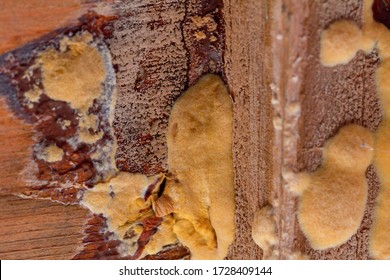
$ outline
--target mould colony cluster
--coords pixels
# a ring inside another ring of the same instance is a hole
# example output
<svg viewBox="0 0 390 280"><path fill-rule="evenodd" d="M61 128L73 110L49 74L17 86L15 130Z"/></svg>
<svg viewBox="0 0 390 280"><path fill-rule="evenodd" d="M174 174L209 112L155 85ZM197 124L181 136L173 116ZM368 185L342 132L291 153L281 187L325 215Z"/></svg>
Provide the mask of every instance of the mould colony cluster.
<svg viewBox="0 0 390 280"><path fill-rule="evenodd" d="M252 237L255 242L263 251L263 259L273 259L277 258L277 250L275 250L275 246L277 243L277 237L276 226L273 214L273 209L270 205L266 205L266 206L262 208L257 210L254 216L252 227Z"/></svg>
<svg viewBox="0 0 390 280"><path fill-rule="evenodd" d="M335 136L328 140L323 151L324 159L321 167L313 173L301 173L296 175L295 183L289 185L289 189L299 197L297 214L300 227L313 248L320 250L338 246L349 240L357 231L362 221L367 200L368 190L365 175L367 167L373 162L378 172L381 184L381 188L377 201L374 221L370 235L370 253L373 258L382 259L390 259L390 141L390 83L388 76L390 69L390 32L386 26L375 21L372 10L373 0L365 0L363 28L359 28L354 22L342 19L333 23L322 33L320 59L322 64L329 67L347 63L353 59L359 50L370 53L376 45L378 49L381 63L376 73L376 79L377 87L384 114L382 123L375 134L358 125L352 124L342 127ZM252 236L255 241L264 251L264 258L275 258L276 226L271 207L267 206L258 210L253 221Z"/></svg>
<svg viewBox="0 0 390 280"><path fill-rule="evenodd" d="M313 173L298 173L295 184L289 184L289 190L299 197L298 214L298 219L302 230L314 249L321 250L341 245L349 239L357 230L363 218L368 192L368 188L365 178L365 172L372 160L374 139L370 131L358 125L352 124L342 127L336 135L327 141L323 151L324 159L321 167ZM276 259L278 252L275 248L277 237L276 226L272 207L266 206L257 211L254 218L252 228L252 236L254 240L263 250L263 259ZM288 257L292 259L308 259L301 252L295 252Z"/></svg>
<svg viewBox="0 0 390 280"><path fill-rule="evenodd" d="M233 111L230 97L222 80L217 75L206 75L179 98L173 108L167 136L169 169L167 173L149 177L142 174L132 174L118 170L115 163L116 144L112 124L116 99L115 76L109 51L102 40L87 31L81 31L63 36L59 41L37 52L34 61L23 73L23 78L31 84L22 94L21 102L27 112L37 115L38 126L50 132L37 140L32 152L39 165L47 167L50 174L47 181L62 187L79 185L75 201L85 206L94 213L103 215L107 222L107 230L123 243L117 248L123 257L140 258L146 255L155 254L167 246L180 243L189 248L192 259L222 259L227 255L228 249L234 238L234 176L232 154L232 133ZM66 183L61 185L52 178L76 168L75 160L92 162L89 168L93 171L88 178L66 177ZM40 124L50 120L50 130ZM48 104L55 104L47 110ZM67 108L65 112L57 108Z"/></svg>
<svg viewBox="0 0 390 280"><path fill-rule="evenodd" d="M373 135L369 130L357 125L351 124L341 128L337 134L327 142L323 153L324 159L322 166L316 171L310 174L306 174L307 178L302 179L298 184L301 192L298 209L298 219L302 230L310 242L314 249L325 249L343 244L357 231L363 218L366 203L368 194L368 187L365 178L365 172L372 160Z"/></svg>
<svg viewBox="0 0 390 280"><path fill-rule="evenodd" d="M31 58L20 58L23 62L19 64L14 73L8 73L12 77L16 77L15 82L18 88L17 97L24 112L34 122L36 131L34 138L33 157L34 161L23 170L26 183L33 191L36 196L38 192L41 197L51 197L56 196L55 192L62 192L61 188L74 189L63 202L76 202L78 191L82 189L84 183L91 184L107 179L116 172L113 156L115 149L115 142L111 125L113 118L113 107L115 103L115 74L108 49L100 38L95 38L89 31L79 31L55 37L49 41L49 46L41 47L31 53ZM28 190L27 195L31 196L32 192ZM58 188L52 192L50 188Z"/></svg>
<svg viewBox="0 0 390 280"><path fill-rule="evenodd" d="M113 107L115 103L115 79L109 52L103 43L95 40L89 32L81 32L70 38L66 36L60 41L59 49L49 48L40 54L34 67L40 67L42 74L42 83L44 92L50 99L65 102L77 113L78 127L76 135L66 141L75 149L82 143L87 144L95 144L95 148L92 153L92 160L95 167L104 179L112 175L115 167L110 156L115 148L115 143L111 141L102 141L104 133L102 129L104 122L112 123L113 115ZM49 163L61 160L63 152L52 143L49 147L43 147L42 153ZM29 106L39 100L41 90L35 88L25 93ZM61 119L61 126L65 131L70 124L71 120ZM95 113L99 106L100 114Z"/></svg>
<svg viewBox="0 0 390 280"><path fill-rule="evenodd" d="M179 242L190 249L192 259L222 259L227 255L228 249L234 238L234 176L232 154L232 129L233 115L230 97L221 79L214 75L206 75L179 98L175 104L170 117L168 131L168 161L169 171L166 176L161 174L150 177L139 174L120 172L108 181L96 185L84 194L82 203L92 211L101 214L107 218L108 230L113 232L123 243L123 254L139 258L149 254L155 254L166 246ZM164 188L161 184L166 180Z"/></svg>
<svg viewBox="0 0 390 280"><path fill-rule="evenodd" d="M234 197L234 174L232 154L232 142L233 110L231 100L226 88L218 76L206 76L177 100L171 113L168 129L168 166L171 174L167 181L166 192L172 199L174 205L178 209L174 212L175 222L173 230L182 244L190 248L193 257L199 259L222 259L227 255L228 247L234 238L234 214L235 210Z"/></svg>
<svg viewBox="0 0 390 280"><path fill-rule="evenodd" d="M322 33L320 58L323 65L330 66L348 63L355 55L357 51L362 50L366 53L371 52L375 45L378 49L381 62L376 73L376 82L383 113L383 120L375 134L357 125L348 125L342 128L326 145L324 152L324 163L315 173L303 175L295 190L300 196L299 202L298 217L302 230L314 249L325 249L337 246L347 241L357 230L362 220L367 198L367 185L365 179L365 172L373 157L373 162L378 172L381 185L374 216L374 220L370 235L370 253L373 258L382 259L390 259L390 163L390 120L390 83L388 77L390 69L390 31L382 24L374 20L372 9L373 0L366 0L364 10L364 21L361 29L355 23L347 20L339 20L333 23Z"/></svg>

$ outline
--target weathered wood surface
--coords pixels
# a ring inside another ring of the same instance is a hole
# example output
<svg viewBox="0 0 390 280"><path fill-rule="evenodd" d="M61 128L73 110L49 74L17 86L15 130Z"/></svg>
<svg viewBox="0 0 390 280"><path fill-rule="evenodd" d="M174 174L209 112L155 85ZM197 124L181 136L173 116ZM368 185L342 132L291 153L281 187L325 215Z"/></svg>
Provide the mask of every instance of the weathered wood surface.
<svg viewBox="0 0 390 280"><path fill-rule="evenodd" d="M234 108L233 151L235 168L236 200L236 239L230 250L229 259L256 259L261 258L261 249L253 242L251 235L251 227L254 214L258 208L270 202L272 197L273 181L272 147L273 136L270 81L271 76L270 27L271 22L265 20L271 17L272 1L239 1L229 0L224 2L225 7L226 37L225 62L224 71L229 88L234 99Z"/></svg>
<svg viewBox="0 0 390 280"><path fill-rule="evenodd" d="M58 28L77 25L77 18L90 8L102 14L118 16L110 25L112 34L104 39L111 53L116 74L118 95L113 126L118 142L116 164L120 170L150 174L166 170L167 150L165 136L170 111L176 98L203 74L211 72L220 74L226 81L234 102L234 152L236 195L236 239L229 252L228 259L261 259L262 251L251 239L251 225L256 209L270 203L274 205L278 225L279 257L285 259L297 252L302 252L315 259L368 259L368 233L372 220L372 210L379 184L373 167L368 168L369 198L364 220L360 229L346 244L330 250L316 251L312 249L300 230L295 215L297 200L285 189L289 172L314 171L321 163L322 155L319 149L343 124L352 122L360 124L374 131L381 120L373 76L378 60L376 51L366 56L361 51L348 65L326 68L319 63L319 38L321 30L338 18L349 18L361 24L363 1L294 1L290 0L264 1L215 0L211 1L192 0L178 1L163 0L109 1L67 1L21 0L1 2L9 8L0 10L0 56L2 63L0 67L0 157L1 163L0 178L0 254L0 258L58 258L95 259L119 258L117 250L118 242L102 231L105 221L77 205L77 194L82 188L83 179L73 188L38 186L33 188L20 184L20 172L32 159L31 149L37 136L37 122L27 116L15 104L16 94L24 88L4 74L14 66L8 55L14 48L23 47L17 53L32 52L34 45L22 46L34 39L42 45L56 35L43 36ZM149 258L187 258L189 252L182 247L174 247ZM86 173L87 168L79 170L79 175ZM30 6L22 5L27 1Z"/></svg>

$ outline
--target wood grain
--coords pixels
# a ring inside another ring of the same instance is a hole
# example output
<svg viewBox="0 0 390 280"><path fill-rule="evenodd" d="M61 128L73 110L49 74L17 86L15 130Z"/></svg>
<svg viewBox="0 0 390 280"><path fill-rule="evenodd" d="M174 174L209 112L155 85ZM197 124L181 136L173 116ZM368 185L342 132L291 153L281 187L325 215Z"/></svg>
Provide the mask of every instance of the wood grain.
<svg viewBox="0 0 390 280"><path fill-rule="evenodd" d="M21 191L25 186L23 172L32 161L32 151L34 143L33 137L34 133L33 129L34 129L33 125L27 123L23 120L15 116L15 115L9 108L4 97L0 97L0 134L1 144L0 161L1 165L0 174L0 194L8 194L21 192Z"/></svg>
<svg viewBox="0 0 390 280"><path fill-rule="evenodd" d="M368 246L368 234L372 221L372 212L379 185L374 166L368 169L366 175L369 185L369 197L363 222L358 232L346 243L336 248L322 251L313 250L300 230L296 216L297 198L287 191L290 175L303 171L313 172L322 162L321 146L345 123L358 123L375 132L382 115L376 95L374 73L379 61L376 50L367 55L360 51L349 64L330 68L324 67L319 63L319 47L321 30L337 19L346 18L361 24L363 1L347 1L239 0L187 0L81 1L77 0L59 1L34 0L16 1L1 1L0 24L0 54L35 39L43 46L48 42L42 35L58 28L74 24L76 18L88 8L107 10L118 16L112 26L112 34L104 39L111 53L116 75L118 95L113 126L118 143L116 165L121 171L138 172L151 175L167 169L166 129L171 108L178 96L206 72L220 73L228 85L234 104L234 153L236 200L236 238L229 251L228 259L262 259L262 251L251 239L252 222L255 211L266 204L273 204L278 230L277 258L288 259L295 253L303 253L314 259L369 259ZM0 141L4 151L0 149L1 173L0 188L0 258L51 258L106 259L131 258L118 253L119 242L106 230L104 217L93 215L76 205L66 206L52 201L77 202L77 189L41 186L25 194L53 200L23 199L9 194L20 194L24 186L18 182L19 175L31 157L31 147L34 143L33 125L19 119L14 108L9 106L0 98ZM6 94L9 101L25 88L16 82L19 77L10 70L16 68L7 52L2 58L8 57L10 62L0 70L12 74L9 82L0 85L14 88ZM173 246L148 259L173 259L188 258L188 251L182 246ZM33 54L34 45L25 50ZM17 67L27 67L25 62Z"/></svg>
<svg viewBox="0 0 390 280"><path fill-rule="evenodd" d="M0 219L1 223L0 232L0 259L71 259L79 249L82 240L84 235L83 230L87 219L88 211L76 205L63 205L49 201L41 200L19 198L15 196L6 196L2 195L0 198Z"/></svg>
<svg viewBox="0 0 390 280"><path fill-rule="evenodd" d="M251 227L255 211L260 207L268 203L271 197L273 188L272 179L272 144L273 138L271 100L271 91L269 86L270 72L270 28L269 23L265 19L270 17L271 1L241 1L229 0L224 2L224 6L226 26L226 43L224 72L227 79L228 86L234 99L233 153L235 165L236 211L236 239L230 248L229 259L257 259L261 257L261 250L253 241L251 235Z"/></svg>
<svg viewBox="0 0 390 280"><path fill-rule="evenodd" d="M0 3L0 54L13 49L41 36L53 30L67 25L76 22L78 17L85 11L85 7L82 7L80 0L2 0Z"/></svg>

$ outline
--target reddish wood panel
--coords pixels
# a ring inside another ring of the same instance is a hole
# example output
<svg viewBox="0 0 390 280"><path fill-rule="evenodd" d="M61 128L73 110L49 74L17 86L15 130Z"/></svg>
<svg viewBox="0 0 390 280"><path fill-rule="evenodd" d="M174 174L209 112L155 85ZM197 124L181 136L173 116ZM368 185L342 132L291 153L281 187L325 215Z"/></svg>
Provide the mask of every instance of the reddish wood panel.
<svg viewBox="0 0 390 280"><path fill-rule="evenodd" d="M47 33L53 30L67 25L75 21L80 16L84 9L81 5L80 0L2 0L0 3L0 54L22 45Z"/></svg>
<svg viewBox="0 0 390 280"><path fill-rule="evenodd" d="M78 206L74 205L64 205L45 200L26 199L13 196L0 196L0 219L1 223L0 232L0 259L71 259L78 250L82 241L84 234L83 233L89 211Z"/></svg>
<svg viewBox="0 0 390 280"><path fill-rule="evenodd" d="M31 162L32 154L32 148L34 143L33 136L34 135L33 126L18 118L8 107L4 98L0 98L0 134L1 144L0 161L1 165L0 174L0 194L8 194L16 192L25 186L25 182L23 180L23 172L28 164Z"/></svg>

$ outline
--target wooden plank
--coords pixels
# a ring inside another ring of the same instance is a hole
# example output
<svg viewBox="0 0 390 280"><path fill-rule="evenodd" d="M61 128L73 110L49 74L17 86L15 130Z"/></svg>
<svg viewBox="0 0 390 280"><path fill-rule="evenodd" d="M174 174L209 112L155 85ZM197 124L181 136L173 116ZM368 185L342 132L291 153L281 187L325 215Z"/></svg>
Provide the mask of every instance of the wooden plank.
<svg viewBox="0 0 390 280"><path fill-rule="evenodd" d="M197 0L175 1L171 0L101 1L87 1L5 0L0 5L0 33L5 35L0 38L0 53L16 48L57 28L74 25L76 19L89 7L103 11L111 11L119 17L112 24L112 34L104 39L111 53L116 74L118 94L113 126L118 142L116 164L120 170L148 174L167 171L167 149L165 137L170 110L176 98L206 72L218 73L225 79L234 100L234 152L236 195L236 238L229 252L228 259L262 259L262 251L253 241L251 235L252 223L255 211L266 204L273 204L278 231L277 258L286 259L297 253L303 253L314 259L368 259L368 234L372 221L372 213L379 185L375 170L371 165L366 174L369 185L369 197L363 222L357 233L346 244L324 251L313 250L301 231L296 216L298 198L287 191L290 175L305 171L313 171L321 165L323 144L342 126L351 122L361 124L374 132L381 120L381 113L376 96L374 74L379 61L377 51L367 55L360 51L349 64L330 68L322 66L319 60L320 33L332 22L340 18L347 18L362 24L363 0L351 1L235 0ZM117 248L119 242L109 233L105 232L105 220L100 216L88 216L88 211L76 206L66 206L49 201L23 199L8 195L13 193L75 203L80 186L76 189L42 185L27 189L21 175L31 159L35 136L34 125L21 120L2 96L0 102L0 138L5 149L0 154L1 169L0 174L0 223L0 258L92 258L97 259L120 258ZM184 247L172 247L149 259L186 258L189 253ZM0 88L9 102L26 85L22 83L11 89ZM18 78L16 74L0 85L11 87ZM83 177L82 167L79 172L63 179ZM11 63L2 65L2 74L13 67ZM44 175L49 179L52 171L46 167ZM26 49L30 54L35 50L33 46ZM26 67L23 61L18 67Z"/></svg>
<svg viewBox="0 0 390 280"><path fill-rule="evenodd" d="M0 137L2 145L0 156L1 167L0 172L0 194L10 194L19 190L25 186L25 182L23 180L23 172L30 163L32 159L33 137L34 133L33 129L33 125L29 124L15 116L15 115L9 108L4 97L0 97Z"/></svg>
<svg viewBox="0 0 390 280"><path fill-rule="evenodd" d="M0 232L0 259L36 259L40 258L51 259L71 259L79 249L84 235L84 227L88 219L88 215L89 211L78 206L74 205L62 205L51 201L31 199L25 199L14 196L0 196L0 219L1 223ZM20 209L23 209L21 214ZM29 214L25 215L26 211Z"/></svg>
<svg viewBox="0 0 390 280"><path fill-rule="evenodd" d="M272 148L273 130L272 126L271 95L269 84L270 75L269 52L270 43L269 38L270 26L266 19L270 16L271 1L239 1L229 0L224 2L226 29L226 42L224 70L228 84L234 99L234 128L233 149L235 166L236 202L236 239L230 250L228 258L237 259L257 259L261 257L261 250L254 242L251 236L251 227L254 213L258 207L267 204L272 194L273 181L272 166Z"/></svg>
<svg viewBox="0 0 390 280"><path fill-rule="evenodd" d="M111 2L111 0L96 0L92 1L78 0L1 0L0 5L0 54L4 53L42 36L54 30L77 23L77 19L89 9L101 7L102 2Z"/></svg>

